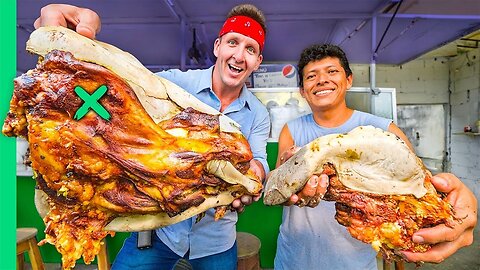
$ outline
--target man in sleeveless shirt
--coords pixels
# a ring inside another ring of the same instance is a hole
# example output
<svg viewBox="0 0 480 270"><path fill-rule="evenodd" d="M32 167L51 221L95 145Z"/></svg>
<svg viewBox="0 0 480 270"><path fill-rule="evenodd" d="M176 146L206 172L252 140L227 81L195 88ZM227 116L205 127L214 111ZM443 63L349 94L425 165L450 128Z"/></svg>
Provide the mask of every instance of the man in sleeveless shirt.
<svg viewBox="0 0 480 270"><path fill-rule="evenodd" d="M309 180L302 191L292 196L283 209L283 215L278 238L275 270L304 269L327 269L331 270L358 269L377 270L376 254L370 245L354 239L345 228L334 220L335 210L334 202L323 201L318 205L320 195L324 193L328 184L328 176L324 175L313 176ZM312 113L290 121L283 128L279 137L279 156L277 162L277 168L299 148L320 136L335 133L346 133L360 125L371 125L393 133L405 141L413 151L413 148L406 136L391 120L348 108L345 101L346 91L352 86L353 76L346 55L338 46L326 44L309 46L302 53L298 64L300 79L300 92L310 106ZM473 240L473 229L476 223L476 200L473 194L458 178L451 174L444 173L433 177L432 183L440 191L450 193L462 194L463 201L451 201L457 213L469 218L453 228L447 228L443 225L421 230L414 235L414 241L436 244L432 249L424 253L404 252L405 258L410 261L440 262L460 248L471 244Z"/></svg>

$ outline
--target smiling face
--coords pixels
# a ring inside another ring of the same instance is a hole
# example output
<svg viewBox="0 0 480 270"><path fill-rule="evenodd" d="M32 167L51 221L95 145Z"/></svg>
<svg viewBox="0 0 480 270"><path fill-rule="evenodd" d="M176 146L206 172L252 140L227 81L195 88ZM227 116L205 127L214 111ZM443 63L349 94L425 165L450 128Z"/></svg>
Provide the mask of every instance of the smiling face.
<svg viewBox="0 0 480 270"><path fill-rule="evenodd" d="M326 57L322 59L309 62L303 69L303 87L300 87L300 93L306 100L314 112L315 111L321 111L332 110L338 108L346 108L346 103L345 98L346 92L352 85L352 75L347 76L345 71L341 64L339 59L335 57Z"/></svg>
<svg viewBox="0 0 480 270"><path fill-rule="evenodd" d="M227 89L240 90L243 86L248 77L253 71L257 69L262 61L263 57L260 52L260 46L254 39L235 32L231 32L224 35L216 40L214 46L214 54L217 58L215 65L213 76L213 83L214 89Z"/></svg>

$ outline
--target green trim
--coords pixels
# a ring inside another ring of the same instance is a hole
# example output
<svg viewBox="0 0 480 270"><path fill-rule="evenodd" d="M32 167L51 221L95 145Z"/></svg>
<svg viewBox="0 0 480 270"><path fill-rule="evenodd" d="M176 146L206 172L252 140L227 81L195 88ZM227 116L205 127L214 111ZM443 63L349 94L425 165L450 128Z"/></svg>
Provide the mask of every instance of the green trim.
<svg viewBox="0 0 480 270"><path fill-rule="evenodd" d="M108 112L98 101L102 96L106 94L107 90L107 85L102 85L90 95L87 91L80 86L76 86L74 90L77 95L85 102L76 112L73 119L79 120L85 116L89 111L91 109L97 113L101 117L105 120L109 120L111 116Z"/></svg>
<svg viewBox="0 0 480 270"><path fill-rule="evenodd" d="M2 152L0 156L1 172L1 191L0 202L2 206L2 220L0 223L0 230L2 233L2 243L0 246L0 260L2 269L15 269L16 261L16 235L15 231L16 225L16 169L15 146L15 139L6 137L2 134L0 137L0 145ZM0 63L0 103L0 117L2 125L8 111L9 105L13 90L13 85L12 81L15 76L16 64L16 1L12 0L2 0L0 6L0 35L1 39L0 46L0 50L2 53L2 60Z"/></svg>

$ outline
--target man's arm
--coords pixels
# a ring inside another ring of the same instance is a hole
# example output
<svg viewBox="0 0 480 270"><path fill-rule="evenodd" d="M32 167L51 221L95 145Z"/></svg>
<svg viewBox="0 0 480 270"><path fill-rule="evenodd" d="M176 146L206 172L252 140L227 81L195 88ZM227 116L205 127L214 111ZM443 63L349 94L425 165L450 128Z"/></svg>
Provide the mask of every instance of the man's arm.
<svg viewBox="0 0 480 270"><path fill-rule="evenodd" d="M324 174L319 175L312 175L305 185L303 189L296 194L294 194L290 197L288 201L284 203L285 206L296 205L303 207L303 206L316 207L319 203L321 199L324 195L327 189L329 181L328 176ZM278 144L279 146L276 167L279 167L281 165L299 150L299 148L295 146L293 138L287 125L284 125L280 133L279 138Z"/></svg>
<svg viewBox="0 0 480 270"><path fill-rule="evenodd" d="M285 124L282 129L279 135L278 146L278 154L277 158L276 167L277 168L281 165L287 160L294 154L298 151L298 149L295 145L289 129L287 125Z"/></svg>
<svg viewBox="0 0 480 270"><path fill-rule="evenodd" d="M415 152L413 146L406 135L404 133L400 128L393 123L391 123L388 128L388 131L394 134L404 141L409 148L414 152Z"/></svg>
<svg viewBox="0 0 480 270"><path fill-rule="evenodd" d="M270 120L267 113L264 118L254 127L248 139L254 159L251 160L250 165L251 168L263 182L264 178L265 180L266 175L269 171L267 160L266 148L267 142L269 136L270 128ZM233 201L231 205L236 211L240 213L244 211L244 206L249 205L254 201L258 201L260 199L261 195L255 197L248 195L243 195L242 197Z"/></svg>
<svg viewBox="0 0 480 270"><path fill-rule="evenodd" d="M270 131L270 120L267 112L258 123L253 127L248 139L254 159L255 164L252 170L259 170L260 174L257 174L263 182L266 175L269 171L267 160L267 156L266 149Z"/></svg>

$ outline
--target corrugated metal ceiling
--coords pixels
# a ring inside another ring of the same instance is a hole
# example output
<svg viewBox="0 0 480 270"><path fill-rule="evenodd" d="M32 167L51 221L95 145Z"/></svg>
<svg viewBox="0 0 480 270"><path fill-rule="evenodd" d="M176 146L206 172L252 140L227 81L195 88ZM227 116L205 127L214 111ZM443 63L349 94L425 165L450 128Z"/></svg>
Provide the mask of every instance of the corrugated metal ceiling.
<svg viewBox="0 0 480 270"><path fill-rule="evenodd" d="M327 42L341 45L352 63L371 63L373 52L377 49L376 63L381 64L403 64L439 47L480 29L480 0L403 0L380 46L378 44L401 0L253 0L248 2L254 4L264 11L267 19L268 32L264 54L264 62L296 62L301 50L310 44ZM103 23L98 39L115 45L133 54L146 65L153 68L172 67L189 67L193 62L188 57L188 51L192 44L192 32L195 27L197 34L197 45L203 56L201 60L207 65L213 61L212 45L228 11L235 5L246 1L190 0L111 0L95 1L73 0L64 2L90 8L99 13ZM23 71L33 67L35 59L24 52L25 44L34 21L38 17L40 8L52 1L38 0L18 0L18 70Z"/></svg>

